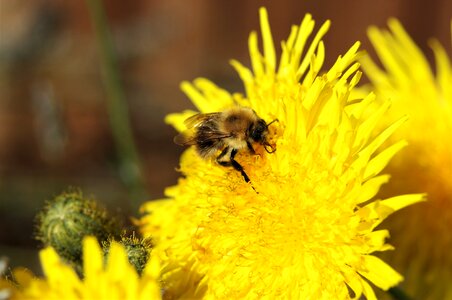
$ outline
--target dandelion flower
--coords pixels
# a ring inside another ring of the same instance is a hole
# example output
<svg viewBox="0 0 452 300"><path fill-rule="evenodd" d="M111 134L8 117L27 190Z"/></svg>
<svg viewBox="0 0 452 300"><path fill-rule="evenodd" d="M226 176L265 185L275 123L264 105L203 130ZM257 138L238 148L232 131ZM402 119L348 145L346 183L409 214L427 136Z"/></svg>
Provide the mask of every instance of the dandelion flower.
<svg viewBox="0 0 452 300"><path fill-rule="evenodd" d="M184 82L182 88L201 113L216 112L237 105L250 107L267 122L278 118L270 127L270 143L276 147L276 152L269 154L257 146L255 155L242 151L235 158L244 168L252 183L246 183L238 171L201 159L191 147L181 156L180 169L183 175L177 185L166 190L167 199L147 202L141 209L148 213L139 221L143 235L152 235L157 245L153 251L162 261L162 276L164 297L239 299L243 298L336 299L359 298L363 295L373 300L376 296L369 282L385 290L399 283L403 278L389 266L371 253L392 249L385 241L388 231L375 229L390 213L421 200L423 195L403 195L379 200L374 198L380 186L388 180L388 176L379 174L393 155L405 145L404 141L394 143L375 156L376 151L406 119L401 119L379 132L373 130L388 109L387 102L374 112L367 111L376 98L371 94L363 99L351 99L350 92L358 83L360 76L357 60L359 43L354 44L327 72L320 74L325 52L322 36L327 32L330 22L323 23L309 45L307 41L314 29L314 20L307 14L300 26L293 26L289 38L282 43L282 53L278 63L266 11L262 7L260 14L263 44L263 54L258 47L257 34L253 32L248 39L252 68L248 69L236 61L231 61L245 85L245 94L227 92L206 79L197 79L193 84ZM196 112L186 111L179 114L170 114L166 120L179 130L184 130L183 120Z"/></svg>
<svg viewBox="0 0 452 300"><path fill-rule="evenodd" d="M40 252L41 261L45 278L36 278L28 271L24 269L17 269L12 273L19 286L14 286L5 280L0 280L0 285L2 292L10 294L12 299L110 299L161 299L159 286L157 282L159 267L155 260L151 259L140 278L133 266L129 264L125 250L119 243L112 242L106 265L104 267L104 260L103 253L95 237L86 237L83 242L84 278L80 279L74 269L63 262L52 247L46 248Z"/></svg>
<svg viewBox="0 0 452 300"><path fill-rule="evenodd" d="M418 299L452 299L452 257L450 253L452 246L450 231L452 226L452 142L450 138L452 134L452 66L444 48L434 39L430 44L436 59L436 75L433 71L424 55L397 20L393 19L389 21L389 31L378 29L374 27L369 29L369 37L384 68L379 68L368 56L362 59L364 71L369 78L379 98L392 100L393 105L389 112L389 118L409 112L410 120L393 136L395 140L402 136L406 138L410 145L389 164L388 171L394 175L393 181L383 190L386 195L395 191L404 192L414 192L423 191L428 193L429 201L418 206L414 206L391 218L386 223L391 229L394 244L399 251L385 254L392 264L406 276L405 289Z"/></svg>

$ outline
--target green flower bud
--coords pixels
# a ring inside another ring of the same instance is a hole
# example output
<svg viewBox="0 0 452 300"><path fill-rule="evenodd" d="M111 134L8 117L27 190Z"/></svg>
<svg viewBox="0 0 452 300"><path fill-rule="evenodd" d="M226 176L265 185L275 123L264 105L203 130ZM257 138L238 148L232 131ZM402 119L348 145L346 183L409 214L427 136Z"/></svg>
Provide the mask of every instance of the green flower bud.
<svg viewBox="0 0 452 300"><path fill-rule="evenodd" d="M78 190L72 191L73 190L63 193L47 203L42 212L37 215L37 233L36 238L47 246L52 246L60 256L75 266L78 271L81 270L82 262L82 238L87 235L95 236L99 242L105 241L110 238L118 238L120 235L120 228L118 222L113 218L109 216L104 208L99 207L97 203L93 200L84 198L82 192Z"/></svg>
<svg viewBox="0 0 452 300"><path fill-rule="evenodd" d="M142 275L141 274L145 267L147 262L150 257L153 246L152 239L148 238L139 238L134 235L127 237L122 237L119 243L123 245L126 251L128 258L129 262L134 266L138 274ZM106 258L108 256L110 245L112 240L110 238L108 242L103 243L103 247Z"/></svg>

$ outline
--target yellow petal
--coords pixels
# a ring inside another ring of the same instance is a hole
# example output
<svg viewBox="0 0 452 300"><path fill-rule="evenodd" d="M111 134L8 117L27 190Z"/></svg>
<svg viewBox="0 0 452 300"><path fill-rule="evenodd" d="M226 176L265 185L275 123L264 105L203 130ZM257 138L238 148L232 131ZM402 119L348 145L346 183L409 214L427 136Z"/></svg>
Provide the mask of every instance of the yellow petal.
<svg viewBox="0 0 452 300"><path fill-rule="evenodd" d="M384 290L387 290L392 287L395 286L403 280L403 277L394 270L384 262L380 259L374 256L363 256L363 270L358 272L365 277L378 287Z"/></svg>
<svg viewBox="0 0 452 300"><path fill-rule="evenodd" d="M274 45L269 23L268 20L268 16L267 12L265 8L261 7L259 10L260 18L260 23L262 34L263 43L264 49L264 53L266 64L266 72L269 74L275 72L276 64L276 58Z"/></svg>
<svg viewBox="0 0 452 300"><path fill-rule="evenodd" d="M83 239L83 245L84 253L83 251L84 276L91 279L97 277L103 270L103 258L102 251L95 237L89 236Z"/></svg>

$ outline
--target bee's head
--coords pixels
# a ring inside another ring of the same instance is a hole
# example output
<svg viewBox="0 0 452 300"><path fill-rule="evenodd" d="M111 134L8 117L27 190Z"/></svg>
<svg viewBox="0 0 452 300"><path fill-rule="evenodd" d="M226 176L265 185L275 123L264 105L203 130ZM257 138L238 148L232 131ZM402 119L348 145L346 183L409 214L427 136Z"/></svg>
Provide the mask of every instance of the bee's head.
<svg viewBox="0 0 452 300"><path fill-rule="evenodd" d="M250 126L248 134L252 141L257 143L264 144L266 141L266 137L268 133L268 130L266 122L262 119L258 119L257 122L255 122Z"/></svg>
<svg viewBox="0 0 452 300"><path fill-rule="evenodd" d="M264 145L265 150L269 153L273 153L277 150L272 146L271 146L267 140L268 128L269 125L276 121L279 121L276 119L274 120L268 124L262 119L258 119L256 123L255 121L249 128L248 131L248 135L252 142L256 142L261 144Z"/></svg>

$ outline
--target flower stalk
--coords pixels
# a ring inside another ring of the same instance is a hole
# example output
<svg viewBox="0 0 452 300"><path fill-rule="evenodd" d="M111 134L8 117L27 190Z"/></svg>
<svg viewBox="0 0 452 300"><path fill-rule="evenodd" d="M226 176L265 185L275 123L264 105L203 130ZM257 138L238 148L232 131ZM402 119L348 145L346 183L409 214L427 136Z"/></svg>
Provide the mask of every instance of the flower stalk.
<svg viewBox="0 0 452 300"><path fill-rule="evenodd" d="M147 197L147 192L144 184L143 173L138 152L136 148L131 128L127 103L119 73L118 61L110 31L108 27L104 9L100 0L86 0L99 44L99 48L104 78L104 82L107 93L107 107L113 138L117 148L119 175L129 191L133 212L137 209L142 200Z"/></svg>

